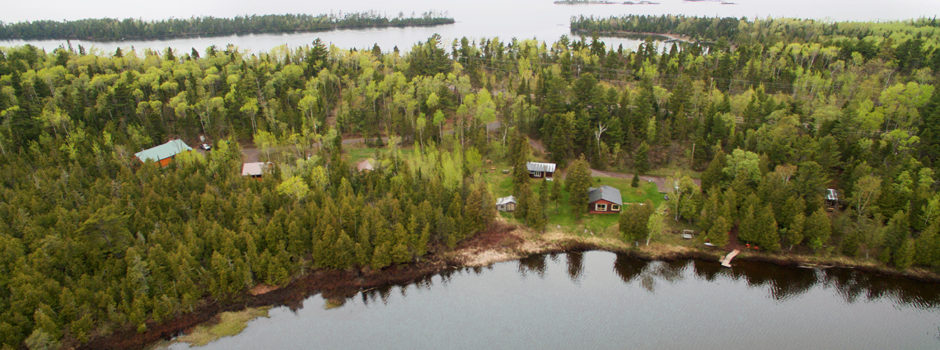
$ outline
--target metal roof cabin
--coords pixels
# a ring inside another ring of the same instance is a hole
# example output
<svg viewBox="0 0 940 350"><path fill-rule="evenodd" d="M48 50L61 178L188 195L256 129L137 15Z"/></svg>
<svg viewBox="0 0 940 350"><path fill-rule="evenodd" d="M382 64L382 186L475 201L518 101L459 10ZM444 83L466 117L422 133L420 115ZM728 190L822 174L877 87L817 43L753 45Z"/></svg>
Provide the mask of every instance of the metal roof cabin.
<svg viewBox="0 0 940 350"><path fill-rule="evenodd" d="M374 171L374 167L371 161L372 160L366 159L357 163L357 170L358 172L369 171Z"/></svg>
<svg viewBox="0 0 940 350"><path fill-rule="evenodd" d="M174 139L162 144L136 153L134 157L138 158L141 162L153 161L159 163L161 167L165 167L169 165L173 158L178 154L193 150L186 143L178 139Z"/></svg>
<svg viewBox="0 0 940 350"><path fill-rule="evenodd" d="M498 198L496 204L497 210L499 211L510 212L514 211L517 203L514 196L510 195L510 196Z"/></svg>
<svg viewBox="0 0 940 350"><path fill-rule="evenodd" d="M619 213L623 204L620 190L611 186L603 185L596 188L593 187L589 189L589 197L588 212L594 214Z"/></svg>
<svg viewBox="0 0 940 350"><path fill-rule="evenodd" d="M838 191L829 187L826 191L825 199L828 210L832 210L838 206L840 201Z"/></svg>
<svg viewBox="0 0 940 350"><path fill-rule="evenodd" d="M273 164L269 162L251 162L247 163L243 163L241 175L244 176L248 176L260 180L264 172L267 168Z"/></svg>
<svg viewBox="0 0 940 350"><path fill-rule="evenodd" d="M547 180L552 180L554 171L556 170L556 164L554 163L527 162L526 167L529 173L530 178L544 178Z"/></svg>

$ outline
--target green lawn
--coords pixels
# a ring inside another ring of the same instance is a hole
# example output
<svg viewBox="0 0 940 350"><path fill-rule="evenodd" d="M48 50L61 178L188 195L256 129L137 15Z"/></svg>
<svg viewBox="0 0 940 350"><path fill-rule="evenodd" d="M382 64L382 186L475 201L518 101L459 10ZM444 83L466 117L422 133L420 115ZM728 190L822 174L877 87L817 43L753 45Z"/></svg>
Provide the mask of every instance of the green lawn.
<svg viewBox="0 0 940 350"><path fill-rule="evenodd" d="M569 193L563 188L558 203L548 202L546 209L549 217L548 229L555 229L560 228L566 232L587 236L595 235L619 237L617 226L619 217L615 214L587 214L585 208L580 220L576 218L569 202ZM628 179L597 177L592 179L592 186L609 185L620 190L625 206L629 203L642 203L649 199L656 207L665 200L653 183L641 183L639 188L632 188ZM501 197L510 195L512 191L512 180L510 174L502 174L501 170L509 167L503 164L497 164L495 171L489 171L484 176L494 197ZM530 184L535 191L539 189L543 180L530 179ZM510 214L503 214L504 217L510 217ZM550 182L547 190L551 189ZM555 181L563 181L561 178Z"/></svg>
<svg viewBox="0 0 940 350"><path fill-rule="evenodd" d="M371 158L375 160L377 152L382 153L386 152L388 150L384 148L362 147L356 146L349 146L343 148L347 156L350 163L355 164L362 160Z"/></svg>

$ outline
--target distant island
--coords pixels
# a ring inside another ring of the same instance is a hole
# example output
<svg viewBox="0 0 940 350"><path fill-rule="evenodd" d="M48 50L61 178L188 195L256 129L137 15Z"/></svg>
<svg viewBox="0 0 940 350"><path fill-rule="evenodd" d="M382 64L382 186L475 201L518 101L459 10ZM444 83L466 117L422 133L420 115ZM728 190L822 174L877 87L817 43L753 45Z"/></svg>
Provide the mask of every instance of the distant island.
<svg viewBox="0 0 940 350"><path fill-rule="evenodd" d="M12 23L0 23L0 40L35 40L64 39L99 41L147 40L251 34L313 32L340 29L422 26L431 26L455 23L454 19L438 13L426 12L419 17L405 17L400 13L398 17L390 18L371 12L361 12L342 15L326 14L315 15L301 14L263 15L237 16L233 18L199 17L150 21L128 18L122 20L113 18L85 19L70 21L55 21L47 20Z"/></svg>
<svg viewBox="0 0 940 350"><path fill-rule="evenodd" d="M659 2L642 0L643 1L626 1L618 2L620 1L597 0L561 0L553 2L554 4L569 5L600 4L621 5L655 5L660 4Z"/></svg>

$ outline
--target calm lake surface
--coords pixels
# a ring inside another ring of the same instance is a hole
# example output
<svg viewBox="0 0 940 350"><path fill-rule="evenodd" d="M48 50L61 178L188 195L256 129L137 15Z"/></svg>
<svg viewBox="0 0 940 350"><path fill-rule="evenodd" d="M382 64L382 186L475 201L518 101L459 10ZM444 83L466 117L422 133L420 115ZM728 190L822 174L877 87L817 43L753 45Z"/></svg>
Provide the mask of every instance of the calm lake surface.
<svg viewBox="0 0 940 350"><path fill-rule="evenodd" d="M940 349L940 286L837 269L822 270L787 268L761 263L735 262L732 269L721 268L715 261L648 262L603 251L537 256L516 262L499 263L486 268L456 270L404 286L391 286L357 294L340 307L326 308L326 301L318 295L307 298L300 308L275 307L269 317L252 320L241 334L208 344L204 349L494 349L745 349ZM173 344L174 349L187 349L187 344Z"/></svg>
<svg viewBox="0 0 940 350"><path fill-rule="evenodd" d="M456 20L456 24L432 27L370 29L294 34L272 34L146 41L104 42L71 41L73 46L95 47L106 53L113 53L118 46L127 51L133 48L140 52L149 49L162 50L169 47L186 54L193 48L201 51L212 45L222 48L229 44L251 52L265 52L285 44L292 48L310 44L316 38L343 48L370 48L376 43L386 52L395 47L404 50L436 33L441 33L447 48L453 39L465 36L472 39L499 37L503 41L534 38L550 43L569 33L569 19L573 16L614 16L630 14L675 14L758 18L775 17L794 17L833 20L892 20L940 16L940 0L825 0L734 0L735 4L722 4L717 1L656 0L657 5L555 5L552 0L357 0L337 1L315 0L217 0L195 1L173 0L138 2L110 0L85 1L63 0L37 0L33 1L10 1L3 5L0 21L9 22L45 19L55 20L105 17L155 19L207 16L228 17L251 14L307 13L311 14L374 11L392 17L402 13L407 16L431 10L447 14ZM49 50L66 44L64 40L41 41L0 41L0 46L21 45L27 43ZM611 47L636 48L641 41L621 38L602 38Z"/></svg>

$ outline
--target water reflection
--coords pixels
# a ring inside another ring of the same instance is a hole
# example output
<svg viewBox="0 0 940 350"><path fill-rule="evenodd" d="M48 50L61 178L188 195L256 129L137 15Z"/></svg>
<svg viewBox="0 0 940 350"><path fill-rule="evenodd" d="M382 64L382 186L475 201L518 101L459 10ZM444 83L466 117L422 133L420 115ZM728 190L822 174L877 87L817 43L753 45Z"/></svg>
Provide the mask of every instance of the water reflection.
<svg viewBox="0 0 940 350"><path fill-rule="evenodd" d="M926 283L902 278L883 276L850 269L827 269L822 272L821 277L823 283L836 289L846 302L853 303L862 298L869 301L887 298L899 305L910 305L920 308L935 308L940 307L940 289L937 284Z"/></svg>
<svg viewBox="0 0 940 350"><path fill-rule="evenodd" d="M697 259L692 262L693 266L693 270L696 276L706 281L715 281L724 269L719 263L711 261L706 261Z"/></svg>
<svg viewBox="0 0 940 350"><path fill-rule="evenodd" d="M721 267L717 262L694 259L686 259L670 261L651 261L635 258L625 254L616 254L612 270L625 285L637 283L650 293L654 293L659 283L677 284L688 278L711 282L727 279L736 281L743 280L749 288L766 288L769 297L777 301L786 301L802 295L816 287L831 288L847 303L854 303L860 299L871 301L886 298L899 305L909 305L919 308L940 308L940 289L936 284L839 268L821 269L796 268L757 262L739 261L730 269ZM490 266L446 270L435 276L425 276L409 284L399 286L401 297L407 297L409 285L424 290L432 290L435 283L445 286L457 275L468 273L481 276L494 269ZM546 254L527 257L516 262L518 275L524 279L531 274L545 279L548 272L548 262L559 264L559 254ZM573 282L579 285L585 273L585 252L570 252L563 254L567 276ZM366 304L378 301L387 303L395 285L385 285L363 290L359 297ZM292 309L301 303L291 303Z"/></svg>
<svg viewBox="0 0 940 350"><path fill-rule="evenodd" d="M574 282L579 282L583 269L583 252L570 252L566 254L567 272L570 279Z"/></svg>
<svg viewBox="0 0 940 350"><path fill-rule="evenodd" d="M623 254L617 254L614 264L614 271L624 283L629 283L643 272L649 263L649 261L633 258Z"/></svg>
<svg viewBox="0 0 940 350"><path fill-rule="evenodd" d="M613 270L624 283L629 285L637 282L650 293L655 292L657 283L664 282L674 284L682 281L688 277L694 277L703 281L714 282L723 279L744 280L749 288L766 288L769 293L769 297L777 301L785 301L802 295L816 287L831 288L848 303L856 302L860 298L870 301L884 298L888 298L899 305L908 305L920 308L940 308L940 286L934 283L927 283L914 280L862 272L850 269L813 269L786 267L773 264L743 261L737 261L732 269L725 268L716 262L700 260L678 260L666 262L644 260L631 257L625 254L617 254L613 264ZM583 253L577 253L576 257L572 258L570 252L568 270L572 280L581 274L580 264L583 259ZM571 259L577 259L579 265L576 275L572 273ZM692 274L687 273L687 268L691 265Z"/></svg>
<svg viewBox="0 0 940 350"><path fill-rule="evenodd" d="M649 261L603 252L574 252L565 254L543 255L481 268L452 269L405 284L388 284L350 294L328 293L303 298L304 308L274 308L271 317L252 322L243 334L210 344L206 349L255 348L435 348L446 342L456 348L490 348L497 344L507 348L761 348L746 334L759 336L763 344L787 344L786 348L938 348L940 293L939 285L845 269L801 269L756 262L736 261L733 268L723 268L714 261L695 260ZM682 323L685 337L675 337L674 326ZM774 324L773 332L768 333L767 322Z"/></svg>
<svg viewBox="0 0 940 350"><path fill-rule="evenodd" d="M519 260L518 267L519 272L522 277L526 277L530 272L534 272L538 276L541 278L544 278L546 269L546 260L545 262L546 255L535 255Z"/></svg>
<svg viewBox="0 0 940 350"><path fill-rule="evenodd" d="M816 270L780 266L772 264L738 261L731 270L732 278L737 279L745 279L749 287L760 287L767 286L770 292L770 296L776 300L781 301L804 293L813 287L817 282Z"/></svg>

